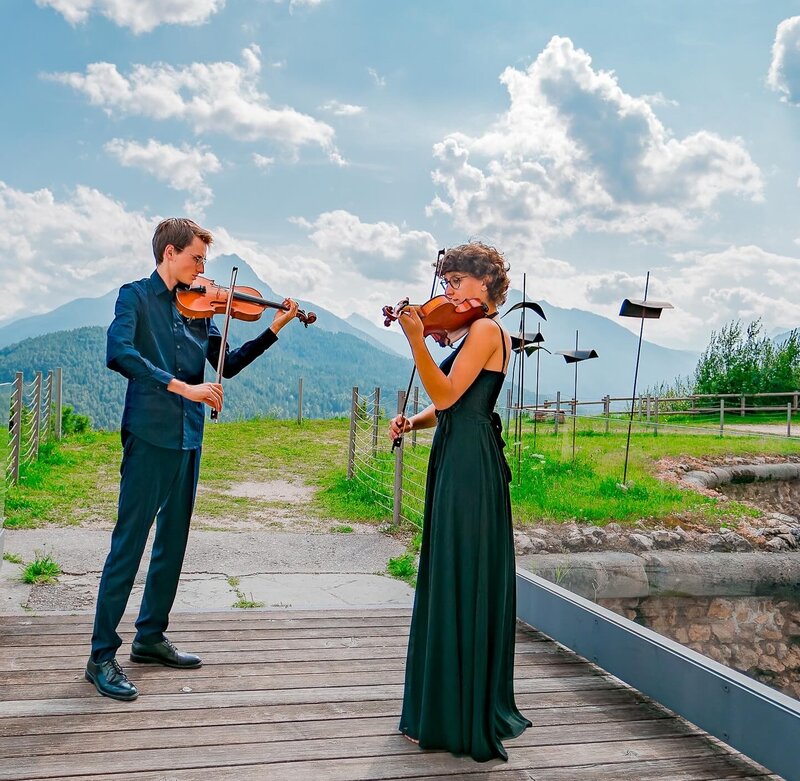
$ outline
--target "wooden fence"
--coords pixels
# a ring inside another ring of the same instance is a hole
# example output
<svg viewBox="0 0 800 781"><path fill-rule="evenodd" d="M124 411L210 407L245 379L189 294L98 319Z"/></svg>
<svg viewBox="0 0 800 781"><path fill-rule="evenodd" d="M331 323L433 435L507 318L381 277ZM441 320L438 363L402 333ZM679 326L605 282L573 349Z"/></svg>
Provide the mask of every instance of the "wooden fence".
<svg viewBox="0 0 800 781"><path fill-rule="evenodd" d="M525 404L523 408L538 419L553 419L556 426L563 421L565 415L574 416L579 414L578 407L602 406L602 415L606 420L606 431L608 431L612 404L625 404L627 414L632 411L636 420L655 426L660 425L660 419L671 415L702 416L712 416L718 420L720 433L724 432L726 414L744 417L748 414L763 412L786 413L786 437L792 436L792 416L799 412L800 390L747 394L696 394L678 397L674 396L642 395L635 397L605 396L598 400L577 400L573 398L562 398L559 391L555 400L545 400L538 406ZM507 407L511 408L511 390L508 389ZM775 400L773 404L757 403L762 400ZM787 399L783 404L778 399Z"/></svg>
<svg viewBox="0 0 800 781"><path fill-rule="evenodd" d="M61 440L62 404L62 369L58 368L48 372L45 378L42 372L37 372L33 380L26 384L22 372L17 372L12 387L9 423L9 452L6 468L6 479L13 484L18 483L21 467L38 458L40 444L49 439Z"/></svg>

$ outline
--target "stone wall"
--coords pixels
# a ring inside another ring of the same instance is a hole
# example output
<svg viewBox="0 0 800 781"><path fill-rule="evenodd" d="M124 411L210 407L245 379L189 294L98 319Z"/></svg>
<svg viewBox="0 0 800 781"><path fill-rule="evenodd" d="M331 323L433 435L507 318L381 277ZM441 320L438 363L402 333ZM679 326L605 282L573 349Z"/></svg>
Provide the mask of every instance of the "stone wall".
<svg viewBox="0 0 800 781"><path fill-rule="evenodd" d="M771 481L720 485L716 490L732 499L748 501L756 505L761 509L796 517L800 517L800 480L775 480Z"/></svg>
<svg viewBox="0 0 800 781"><path fill-rule="evenodd" d="M647 597L620 599L599 599L598 604L680 643L714 660L744 673L793 697L800 699L800 603L768 597L743 597L731 598L709 597Z"/></svg>

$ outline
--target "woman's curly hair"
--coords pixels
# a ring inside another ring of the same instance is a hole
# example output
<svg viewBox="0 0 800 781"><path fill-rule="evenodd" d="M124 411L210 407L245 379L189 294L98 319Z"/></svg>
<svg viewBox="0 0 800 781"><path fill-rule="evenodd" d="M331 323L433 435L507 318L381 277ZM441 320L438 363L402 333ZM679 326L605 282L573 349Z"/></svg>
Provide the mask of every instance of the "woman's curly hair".
<svg viewBox="0 0 800 781"><path fill-rule="evenodd" d="M496 305L504 304L510 283L507 273L510 267L499 250L494 247L479 241L475 241L448 249L443 257L439 273L440 277L449 272L461 272L477 278L486 278L488 295Z"/></svg>

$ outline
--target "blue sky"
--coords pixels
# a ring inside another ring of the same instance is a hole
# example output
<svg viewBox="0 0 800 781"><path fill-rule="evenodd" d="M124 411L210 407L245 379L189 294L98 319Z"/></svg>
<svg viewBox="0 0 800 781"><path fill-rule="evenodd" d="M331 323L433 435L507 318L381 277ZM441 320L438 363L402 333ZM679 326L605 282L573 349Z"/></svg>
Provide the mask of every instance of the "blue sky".
<svg viewBox="0 0 800 781"><path fill-rule="evenodd" d="M733 319L763 319L768 331L800 326L800 6L795 2L739 0L680 2L384 2L347 0L6 0L0 7L4 108L0 131L0 276L16 294L0 322L50 309L75 297L98 295L152 270L149 239L159 218L186 213L216 233L213 254L237 252L279 293L313 300L343 316L355 311L379 323L380 307L407 294L421 301L430 289L430 265L437 248L479 237L505 250L516 288L525 272L532 297L615 317L622 297L641 295L646 271L651 271L651 296L676 304L647 337L666 346L702 349L712 330ZM225 280L230 269L210 264L209 272Z"/></svg>

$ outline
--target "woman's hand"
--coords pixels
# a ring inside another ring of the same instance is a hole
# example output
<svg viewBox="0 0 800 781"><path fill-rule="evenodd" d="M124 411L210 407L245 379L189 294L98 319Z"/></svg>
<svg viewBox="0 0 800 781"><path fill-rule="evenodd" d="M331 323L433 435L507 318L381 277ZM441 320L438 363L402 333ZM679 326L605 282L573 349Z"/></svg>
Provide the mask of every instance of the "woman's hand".
<svg viewBox="0 0 800 781"><path fill-rule="evenodd" d="M409 306L401 311L398 320L409 342L420 341L424 341L424 326L415 307Z"/></svg>
<svg viewBox="0 0 800 781"><path fill-rule="evenodd" d="M289 322L296 317L298 309L298 303L288 298L283 301L283 305L289 308L286 310L280 309L276 310L270 329L277 335L280 330Z"/></svg>
<svg viewBox="0 0 800 781"><path fill-rule="evenodd" d="M412 429L412 425L411 420L400 414L390 421L388 436L393 441Z"/></svg>

